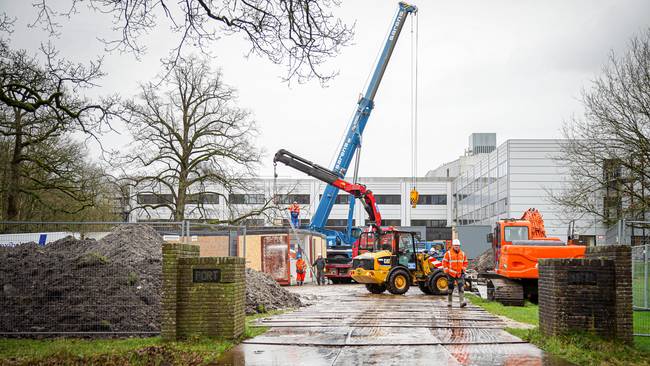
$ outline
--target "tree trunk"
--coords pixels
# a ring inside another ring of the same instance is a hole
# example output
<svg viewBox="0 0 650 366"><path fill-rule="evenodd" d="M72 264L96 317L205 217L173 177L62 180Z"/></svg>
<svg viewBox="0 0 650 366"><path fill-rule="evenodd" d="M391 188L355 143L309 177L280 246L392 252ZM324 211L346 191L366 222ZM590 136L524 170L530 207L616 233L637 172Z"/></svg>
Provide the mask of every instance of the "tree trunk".
<svg viewBox="0 0 650 366"><path fill-rule="evenodd" d="M5 219L9 221L13 221L17 220L19 215L18 198L19 193L18 189L20 182L20 170L22 151L22 135L21 114L17 110L15 113L15 129L16 133L14 141L14 147L10 162L7 181L8 183L7 189Z"/></svg>
<svg viewBox="0 0 650 366"><path fill-rule="evenodd" d="M182 170L179 179L177 199L176 198L175 207L174 220L178 222L184 220L185 207L187 195L187 174Z"/></svg>

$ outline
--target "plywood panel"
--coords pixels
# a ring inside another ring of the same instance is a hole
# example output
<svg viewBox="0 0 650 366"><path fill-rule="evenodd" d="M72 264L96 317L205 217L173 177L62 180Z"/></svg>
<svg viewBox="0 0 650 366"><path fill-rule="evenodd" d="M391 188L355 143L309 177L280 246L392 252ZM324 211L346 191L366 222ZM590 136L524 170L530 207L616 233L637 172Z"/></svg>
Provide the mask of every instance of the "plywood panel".
<svg viewBox="0 0 650 366"><path fill-rule="evenodd" d="M228 244L228 236L198 236L196 241L192 243L200 245L200 257L220 257L229 255Z"/></svg>
<svg viewBox="0 0 650 366"><path fill-rule="evenodd" d="M261 271L261 235L246 235L246 248L245 252L246 262L246 267ZM244 255L243 245L244 241L244 237L240 235L239 240L239 246L238 250L241 255Z"/></svg>

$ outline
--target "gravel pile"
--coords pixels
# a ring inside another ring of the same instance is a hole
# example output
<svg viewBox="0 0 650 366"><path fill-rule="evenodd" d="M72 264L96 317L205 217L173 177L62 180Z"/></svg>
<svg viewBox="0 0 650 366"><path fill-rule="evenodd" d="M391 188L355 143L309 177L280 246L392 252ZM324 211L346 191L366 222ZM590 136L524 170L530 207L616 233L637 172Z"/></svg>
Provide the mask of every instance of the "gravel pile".
<svg viewBox="0 0 650 366"><path fill-rule="evenodd" d="M117 227L108 235L100 240L78 240L72 237L67 237L42 247L32 242L0 249L0 282L2 289L0 296L0 332L94 332L98 331L139 332L156 332L160 330L161 257L161 246L164 240L151 228L144 225L125 225Z"/></svg>
<svg viewBox="0 0 650 366"><path fill-rule="evenodd" d="M495 263L494 256L492 248L490 248L477 257L469 261L468 268L473 269L479 272L483 272L490 271L494 270Z"/></svg>
<svg viewBox="0 0 650 366"><path fill-rule="evenodd" d="M266 311L287 308L294 308L303 306L299 296L290 292L279 286L275 280L267 274L248 268L246 270L246 314L250 314L261 313Z"/></svg>

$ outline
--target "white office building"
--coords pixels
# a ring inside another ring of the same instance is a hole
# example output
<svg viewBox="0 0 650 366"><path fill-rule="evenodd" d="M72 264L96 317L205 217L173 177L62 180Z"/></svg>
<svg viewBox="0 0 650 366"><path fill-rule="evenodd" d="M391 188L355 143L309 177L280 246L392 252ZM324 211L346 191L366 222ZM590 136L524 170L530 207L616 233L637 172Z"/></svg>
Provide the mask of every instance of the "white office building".
<svg viewBox="0 0 650 366"><path fill-rule="evenodd" d="M428 173L427 176L441 176L450 170L458 173L453 182L453 220L455 225L493 225L499 218L519 218L527 208L536 208L543 214L547 235L566 238L569 220L579 218L570 213L565 212L551 201L551 195L564 189L570 179L567 168L559 159L563 140L531 139L514 139L506 141L494 149L482 148L479 153L470 152L456 161L444 165ZM604 240L606 229L596 217L583 217L576 221L577 232L590 243ZM593 197L596 201L603 198Z"/></svg>
<svg viewBox="0 0 650 366"><path fill-rule="evenodd" d="M405 227L420 227L427 240L451 239L451 226L476 225L492 225L500 218L519 218L527 208L538 208L543 215L548 235L565 238L569 220L578 219L550 202L550 194L563 189L570 178L565 167L557 160L563 140L513 139L496 146L496 135L492 133L471 134L464 155L433 170L417 180L416 186L420 194L419 204L414 208L410 206L409 193L413 184L411 177L367 177L358 179L374 192L385 225ZM257 179L247 191L228 193L216 186L210 189L218 194L201 194L192 197L186 211L186 217L193 220L226 219L259 207L274 196L280 197L281 205L296 201L302 206L301 223L306 226L315 212L326 184L314 179ZM597 218L583 217L576 222L577 231L591 243L604 241L606 229ZM350 195L339 193L326 227L343 228L347 223ZM130 221L169 220L173 213L164 207L153 210L133 210ZM169 195L141 191L131 202L133 207L146 203L154 204L171 199ZM286 214L279 214L285 217L256 217L246 221L247 225L266 226L282 224L282 219L287 219ZM361 204L356 203L353 215L354 225L364 226L366 214Z"/></svg>

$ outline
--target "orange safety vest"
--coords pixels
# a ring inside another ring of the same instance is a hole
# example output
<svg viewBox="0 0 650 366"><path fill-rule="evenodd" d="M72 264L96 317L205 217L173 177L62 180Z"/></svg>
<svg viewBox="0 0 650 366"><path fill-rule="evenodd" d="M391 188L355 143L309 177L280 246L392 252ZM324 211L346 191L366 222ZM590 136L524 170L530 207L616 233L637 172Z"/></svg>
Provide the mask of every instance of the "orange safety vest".
<svg viewBox="0 0 650 366"><path fill-rule="evenodd" d="M297 205L292 204L289 208L290 213L291 212L294 212L299 213L300 211L300 206L296 204Z"/></svg>
<svg viewBox="0 0 650 366"><path fill-rule="evenodd" d="M468 263L467 257L461 249L457 252L451 249L445 253L443 260L443 264L444 272L450 276L456 278L460 278L463 272L467 269Z"/></svg>
<svg viewBox="0 0 650 366"><path fill-rule="evenodd" d="M304 273L305 269L306 269L306 265L305 261L301 258L296 261L296 267L297 273Z"/></svg>

